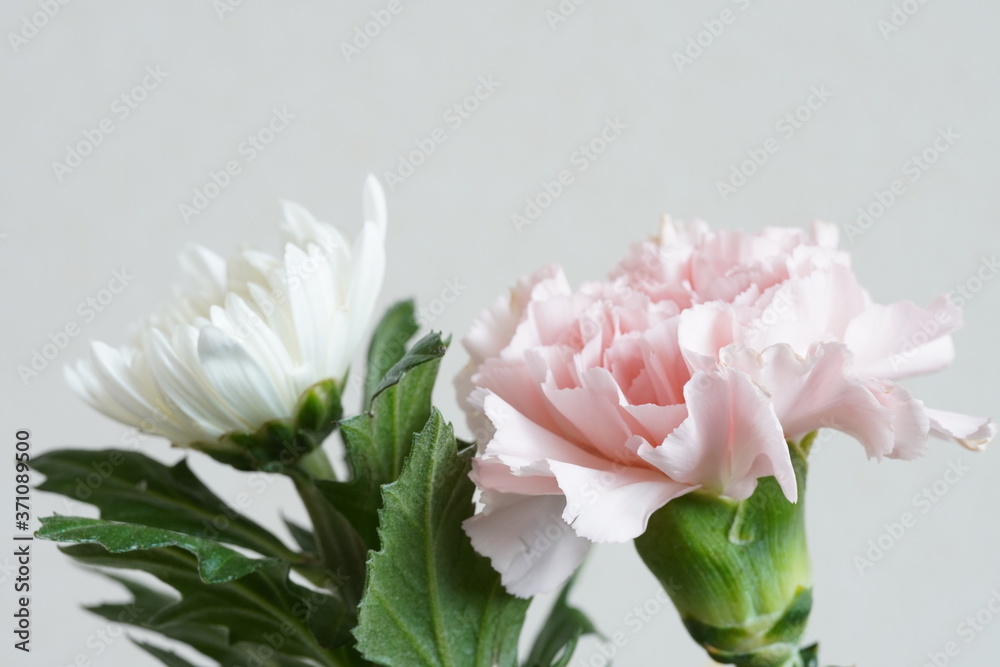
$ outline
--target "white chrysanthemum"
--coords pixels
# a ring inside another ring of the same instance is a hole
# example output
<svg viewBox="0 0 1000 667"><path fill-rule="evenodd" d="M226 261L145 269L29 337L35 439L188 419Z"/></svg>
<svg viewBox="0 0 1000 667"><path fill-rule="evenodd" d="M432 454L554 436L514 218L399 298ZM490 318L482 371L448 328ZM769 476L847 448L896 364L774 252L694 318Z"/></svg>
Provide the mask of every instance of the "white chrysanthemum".
<svg viewBox="0 0 1000 667"><path fill-rule="evenodd" d="M227 261L204 247L190 246L180 258L186 285L178 291L176 303L142 323L133 333L133 343L116 349L98 341L92 344L90 357L65 370L68 383L96 409L116 420L166 438L179 445L213 441L230 432L253 432L268 421L291 418L301 395L316 383L331 379L341 383L369 324L384 275L386 212L383 190L374 176L369 176L364 189L364 226L351 245L334 226L318 221L300 205L286 202L281 230L285 244L283 258L247 248Z"/></svg>

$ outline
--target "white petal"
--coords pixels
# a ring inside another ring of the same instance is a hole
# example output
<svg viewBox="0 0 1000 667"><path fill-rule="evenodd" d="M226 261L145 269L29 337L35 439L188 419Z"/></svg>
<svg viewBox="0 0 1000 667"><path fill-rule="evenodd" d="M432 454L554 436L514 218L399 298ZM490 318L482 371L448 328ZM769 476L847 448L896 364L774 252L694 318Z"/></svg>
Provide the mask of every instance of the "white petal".
<svg viewBox="0 0 1000 667"><path fill-rule="evenodd" d="M324 298L328 293L315 271L303 271L308 258L307 253L297 246L290 244L285 249L285 269L287 273L287 297L289 301L301 364L315 369L324 365L326 347L325 338L328 334L329 312L323 308Z"/></svg>
<svg viewBox="0 0 1000 667"><path fill-rule="evenodd" d="M574 533L561 517L566 501L560 496L521 496L485 491L483 495L484 511L464 522L463 527L477 552L489 558L494 569L501 573L501 581L508 592L522 598L529 598L539 593L554 591L563 585L580 565L590 548L590 542Z"/></svg>
<svg viewBox="0 0 1000 667"><path fill-rule="evenodd" d="M187 416L210 441L232 430L239 422L225 410L223 401L197 370L197 365L193 368L182 363L177 354L160 330L154 329L150 332L146 347L152 373L164 393L168 395L179 410L184 412Z"/></svg>
<svg viewBox="0 0 1000 667"><path fill-rule="evenodd" d="M251 424L260 425L270 420L291 417L294 406L284 402L275 387L275 382L264 370L255 358L251 356L239 340L228 335L218 328L210 325L199 330L198 354L205 377L219 395L239 413L241 417Z"/></svg>
<svg viewBox="0 0 1000 667"><path fill-rule="evenodd" d="M387 224L387 211L385 193L379 181L373 174L369 174L365 182L363 198L363 207L365 222L370 221L374 222L382 240L385 241Z"/></svg>
<svg viewBox="0 0 1000 667"><path fill-rule="evenodd" d="M384 241L374 222L368 221L364 226L355 242L352 253L351 272L346 304L350 327L344 352L349 361L360 344L372 317L383 281L385 269L385 252Z"/></svg>

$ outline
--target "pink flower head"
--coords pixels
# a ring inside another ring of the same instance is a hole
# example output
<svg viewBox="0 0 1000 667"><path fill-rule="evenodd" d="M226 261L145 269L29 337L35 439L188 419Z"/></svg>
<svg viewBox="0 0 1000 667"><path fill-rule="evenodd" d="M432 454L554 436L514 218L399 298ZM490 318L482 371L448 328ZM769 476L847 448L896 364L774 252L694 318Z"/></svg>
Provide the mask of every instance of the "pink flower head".
<svg viewBox="0 0 1000 667"><path fill-rule="evenodd" d="M709 229L703 222L687 226L666 219L657 238L635 246L606 282L587 283L574 292L559 267L549 266L521 280L510 294L482 313L463 342L472 361L455 382L479 446L471 474L482 492L483 510L464 524L476 550L490 558L510 593L524 597L556 589L574 572L593 542L625 542L643 534L650 515L671 500L695 489L740 500L750 497L761 477L774 476L789 501L797 501L796 481L787 443L826 426L857 438L872 458L914 458L924 453L929 435L954 439L967 447L982 448L995 434L993 421L926 408L894 379L945 368L954 356L951 333L961 327L961 312L943 297L924 309L910 302L875 305L851 272L849 255L837 249L837 227L817 222L810 233L797 229L769 228L757 233Z"/></svg>

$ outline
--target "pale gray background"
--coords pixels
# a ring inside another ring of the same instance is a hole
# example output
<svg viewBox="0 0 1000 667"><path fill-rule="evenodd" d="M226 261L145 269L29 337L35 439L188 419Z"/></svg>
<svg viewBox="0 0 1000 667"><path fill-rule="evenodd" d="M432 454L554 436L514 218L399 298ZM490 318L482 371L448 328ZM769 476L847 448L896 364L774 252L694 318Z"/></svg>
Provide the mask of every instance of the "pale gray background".
<svg viewBox="0 0 1000 667"><path fill-rule="evenodd" d="M85 352L87 338L121 343L128 323L168 297L178 249L194 241L227 253L241 243L275 247L280 198L294 199L353 233L360 226L360 188L368 170L381 177L438 126L449 138L407 181L389 194L388 272L381 303L412 295L427 305L455 278L466 288L432 325L460 336L480 310L519 275L549 261L561 262L575 281L603 276L630 243L654 232L661 212L751 230L767 224L801 225L819 217L846 225L903 171L903 162L931 145L939 128L951 127L961 138L865 234L849 244L860 277L879 301L911 298L923 304L971 277L1000 247L996 177L1000 6L982 1L929 2L886 40L877 23L893 14L892 0L816 3L715 0L697 4L585 2L553 31L545 15L558 1L482 3L402 0L402 12L348 64L339 45L388 3L245 2L220 18L211 2L71 2L15 53L7 35L40 9L32 0L7 0L0 14L3 170L0 174L0 287L3 291L2 442L11 451L16 428L31 428L36 452L67 445L95 447L117 442L123 428L93 412L67 390L60 368ZM822 639L824 664L920 665L952 640L962 649L949 665L993 665L1000 650L1000 620L965 642L956 626L985 606L1000 587L999 451L977 454L940 442L918 463L868 463L859 445L837 436L815 455L808 497L817 598L809 636ZM98 653L103 622L78 608L119 594L102 580L77 570L48 543L37 543L33 566L34 651L28 659L11 648L12 581L2 572L3 664L68 665L80 654L93 665L153 665L122 637ZM623 630L630 639L616 665L704 665L707 661L667 608L635 635L625 617L656 590L630 545L597 549L574 596L608 636ZM958 360L947 373L906 383L931 406L997 415L999 281L986 283L965 309L968 327L957 336ZM517 234L509 218L614 116L629 127L532 226ZM267 121L276 106L296 118L191 225L184 224L177 209ZM812 86L825 86L833 95L736 194L723 203L715 186L746 153L776 133L775 123L806 100ZM136 278L37 378L23 384L15 369L69 322L80 321L76 304L99 291L123 267ZM852 560L912 506L912 496L943 476L952 460L972 468L872 569L860 576ZM60 184L50 166L105 117L113 117L116 130ZM459 129L448 128L441 115L489 75L502 84ZM110 104L140 81L148 65L170 74L126 120L118 121ZM736 19L681 73L672 57L727 7ZM279 480L250 510L272 526L282 511L302 515L287 484ZM196 455L193 464L227 498L247 488L243 479ZM460 420L448 378L466 361L457 344L447 358L437 400L448 417ZM36 493L34 515L83 510ZM149 440L146 451L164 461L180 456L161 441ZM12 494L7 461L2 484L5 508ZM588 642L573 665L586 664L595 646Z"/></svg>

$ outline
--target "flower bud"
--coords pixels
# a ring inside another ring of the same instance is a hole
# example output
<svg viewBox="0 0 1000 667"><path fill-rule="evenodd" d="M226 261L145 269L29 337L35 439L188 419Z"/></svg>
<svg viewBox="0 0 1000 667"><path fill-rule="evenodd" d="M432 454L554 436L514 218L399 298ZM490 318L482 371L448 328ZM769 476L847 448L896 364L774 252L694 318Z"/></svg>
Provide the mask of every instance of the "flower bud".
<svg viewBox="0 0 1000 667"><path fill-rule="evenodd" d="M799 645L812 605L810 566L806 543L803 495L806 475L805 453L798 445L789 443L798 485L798 504L789 502L773 477L761 479L753 495L742 502L698 491L673 500L651 516L646 532L634 541L640 556L668 592L691 636L719 663L759 667L802 667L813 663L815 649L801 650Z"/></svg>

